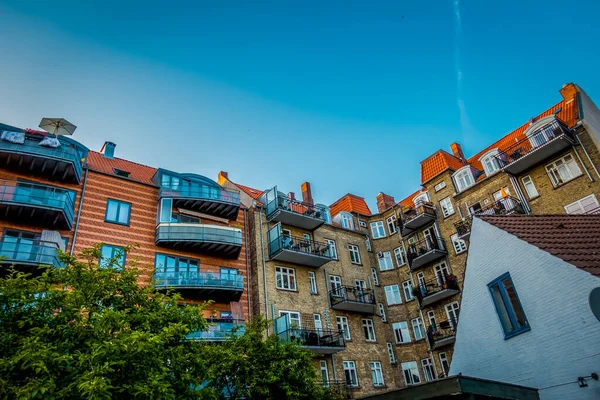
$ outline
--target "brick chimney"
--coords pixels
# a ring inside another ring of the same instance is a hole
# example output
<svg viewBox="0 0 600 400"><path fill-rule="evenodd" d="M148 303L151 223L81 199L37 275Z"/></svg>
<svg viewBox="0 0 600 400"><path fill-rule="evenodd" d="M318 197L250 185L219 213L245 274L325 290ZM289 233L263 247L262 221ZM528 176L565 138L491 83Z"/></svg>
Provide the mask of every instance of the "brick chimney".
<svg viewBox="0 0 600 400"><path fill-rule="evenodd" d="M559 92L560 92L565 102L568 102L576 98L577 93L577 89L575 85L572 83L568 83L563 85Z"/></svg>
<svg viewBox="0 0 600 400"><path fill-rule="evenodd" d="M218 179L217 183L220 185L221 185L229 179L228 176L228 172L222 171L221 170L218 174Z"/></svg>
<svg viewBox="0 0 600 400"><path fill-rule="evenodd" d="M309 182L305 182L301 185L302 197L303 202L310 204L314 204L313 197L312 198L311 186Z"/></svg>
<svg viewBox="0 0 600 400"><path fill-rule="evenodd" d="M380 192L376 197L377 203L377 207L379 212L383 212L391 207L396 203L394 197L386 194L382 192Z"/></svg>
<svg viewBox="0 0 600 400"><path fill-rule="evenodd" d="M289 192L287 196L288 196L290 199L295 200L295 193L293 192Z"/></svg>
<svg viewBox="0 0 600 400"><path fill-rule="evenodd" d="M102 147L100 152L103 154L105 158L110 158L110 159L114 158L114 154L116 145L114 142L106 141Z"/></svg>
<svg viewBox="0 0 600 400"><path fill-rule="evenodd" d="M458 158L464 163L466 160L466 159L462 150L461 146L457 142L453 142L450 147L454 156Z"/></svg>

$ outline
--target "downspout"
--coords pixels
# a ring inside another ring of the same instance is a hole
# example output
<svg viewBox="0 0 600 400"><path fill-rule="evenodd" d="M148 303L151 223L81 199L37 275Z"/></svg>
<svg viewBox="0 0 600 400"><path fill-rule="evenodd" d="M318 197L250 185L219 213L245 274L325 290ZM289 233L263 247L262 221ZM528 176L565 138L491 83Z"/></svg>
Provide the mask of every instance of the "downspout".
<svg viewBox="0 0 600 400"><path fill-rule="evenodd" d="M331 354L332 371L333 375L333 380L337 382L337 372L334 359L334 354Z"/></svg>
<svg viewBox="0 0 600 400"><path fill-rule="evenodd" d="M594 180L582 160L579 154L576 149L575 145L572 145L573 150L577 157L579 161L579 162L583 167L590 182L593 182Z"/></svg>
<svg viewBox="0 0 600 400"><path fill-rule="evenodd" d="M526 214L530 214L531 210L519 185L515 177L509 174L510 180L512 185L516 192L519 199L524 206L524 208L526 212Z"/></svg>
<svg viewBox="0 0 600 400"><path fill-rule="evenodd" d="M250 271L248 252L248 234L247 215L247 211L244 206L244 226L245 246L246 268L246 276L248 299L248 317L252 315L251 310L251 286L249 278L250 278L248 271Z"/></svg>
<svg viewBox="0 0 600 400"><path fill-rule="evenodd" d="M260 243L261 251L262 267L264 287L265 309L265 316L267 320L269 319L268 300L267 284L266 265L265 259L264 244L262 214L262 208L258 207L259 211ZM267 325L267 337L269 334L269 325Z"/></svg>
<svg viewBox="0 0 600 400"><path fill-rule="evenodd" d="M77 220L75 226L74 233L71 246L69 253L71 255L73 255L76 240L78 232L80 217L83 205L85 194L86 187L87 183L88 173L89 175L89 169L86 168L86 172L85 173L83 186L81 194L80 203L78 209L77 216Z"/></svg>
<svg viewBox="0 0 600 400"><path fill-rule="evenodd" d="M577 141L581 146L586 156L590 163L590 164L596 173L596 174L600 179L600 174L597 168L591 159L587 150L579 138L578 134L576 134L574 135ZM580 122L577 124L579 125L582 123Z"/></svg>

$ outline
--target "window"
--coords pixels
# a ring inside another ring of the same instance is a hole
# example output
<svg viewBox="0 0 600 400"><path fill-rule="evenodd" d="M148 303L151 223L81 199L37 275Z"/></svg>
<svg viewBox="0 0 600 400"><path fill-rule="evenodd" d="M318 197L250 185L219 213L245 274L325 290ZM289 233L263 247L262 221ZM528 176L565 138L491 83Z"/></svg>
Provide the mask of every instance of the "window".
<svg viewBox="0 0 600 400"><path fill-rule="evenodd" d="M395 364L396 362L395 356L393 348L393 344L391 342L387 342L387 346L389 358L391 364Z"/></svg>
<svg viewBox="0 0 600 400"><path fill-rule="evenodd" d="M373 385L376 386L384 386L384 382L383 377L381 363L379 362L370 362L369 365L371 370Z"/></svg>
<svg viewBox="0 0 600 400"><path fill-rule="evenodd" d="M183 278L187 279L187 274L196 274L199 270L199 260L175 256L156 253L155 258L155 271L167 273L167 277L171 273L177 274Z"/></svg>
<svg viewBox="0 0 600 400"><path fill-rule="evenodd" d="M421 381L418 369L417 363L413 361L409 362L402 363L402 368L405 380L406 385L411 385L420 383Z"/></svg>
<svg viewBox="0 0 600 400"><path fill-rule="evenodd" d="M447 356L445 352L441 352L443 353L439 353L439 357L441 366L442 366L443 372L445 376L448 376L450 365Z"/></svg>
<svg viewBox="0 0 600 400"><path fill-rule="evenodd" d="M373 239L376 239L385 237L386 235L385 233L383 221L377 221L370 223L371 227L372 235Z"/></svg>
<svg viewBox="0 0 600 400"><path fill-rule="evenodd" d="M531 330L529 325L512 280L509 273L506 273L488 284L489 289L503 330L505 339L512 337L519 334Z"/></svg>
<svg viewBox="0 0 600 400"><path fill-rule="evenodd" d="M500 169L500 166L497 157L495 157L498 153L498 151L494 149L483 156L480 160L484 168L486 175L490 176L496 171Z"/></svg>
<svg viewBox="0 0 600 400"><path fill-rule="evenodd" d="M338 259L337 252L336 243L334 240L326 239L325 238L325 242L329 245L330 256L331 255L333 259Z"/></svg>
<svg viewBox="0 0 600 400"><path fill-rule="evenodd" d="M412 282L409 280L407 280L402 283L404 295L407 302L413 300L414 298L413 293Z"/></svg>
<svg viewBox="0 0 600 400"><path fill-rule="evenodd" d="M423 193L421 193L413 198L413 203L416 208L424 203L429 201L429 197L427 193L425 192Z"/></svg>
<svg viewBox="0 0 600 400"><path fill-rule="evenodd" d="M437 326L435 316L435 312L431 310L427 312L427 316L429 324L429 326L434 327L436 327Z"/></svg>
<svg viewBox="0 0 600 400"><path fill-rule="evenodd" d="M335 294L340 295L341 295L342 281L341 276L331 275L329 276L330 280L330 284L331 290L335 292Z"/></svg>
<svg viewBox="0 0 600 400"><path fill-rule="evenodd" d="M389 251L385 251L387 252L379 252L378 255L378 259L380 271L382 271L393 270L394 266L393 265L391 254Z"/></svg>
<svg viewBox="0 0 600 400"><path fill-rule="evenodd" d="M343 333L343 336L345 340L351 340L351 338L348 321L347 317L343 316L337 316L336 319L338 331Z"/></svg>
<svg viewBox="0 0 600 400"><path fill-rule="evenodd" d="M343 227L347 229L354 230L353 221L352 217L350 214L346 213L342 213L341 216L341 223Z"/></svg>
<svg viewBox="0 0 600 400"><path fill-rule="evenodd" d="M440 206L442 210L444 218L454 214L454 211L452 203L449 197L443 198L445 199L440 200Z"/></svg>
<svg viewBox="0 0 600 400"><path fill-rule="evenodd" d="M345 376L346 383L348 386L352 386L354 387L358 386L358 381L356 368L355 363L354 361L343 361L344 374Z"/></svg>
<svg viewBox="0 0 600 400"><path fill-rule="evenodd" d="M404 343L410 343L411 341L407 322L405 321L401 321L403 322L397 322L392 324L393 329L396 342L397 343L399 344Z"/></svg>
<svg viewBox="0 0 600 400"><path fill-rule="evenodd" d="M108 199L107 201L105 217L105 222L108 222L125 225L129 225L130 221L130 216L131 204L129 203L116 200L112 199Z"/></svg>
<svg viewBox="0 0 600 400"><path fill-rule="evenodd" d="M356 264L361 264L361 260L358 246L354 245L350 245L348 246L350 255L351 263Z"/></svg>
<svg viewBox="0 0 600 400"><path fill-rule="evenodd" d="M453 177L456 185L459 192L463 191L474 183L471 171L469 166L467 166L467 169L463 169L456 173Z"/></svg>
<svg viewBox="0 0 600 400"><path fill-rule="evenodd" d="M308 273L309 277L309 281L310 291L311 294L317 294L317 290L316 277L314 272L310 271Z"/></svg>
<svg viewBox="0 0 600 400"><path fill-rule="evenodd" d="M428 382L435 380L435 372L434 372L432 360L430 358L426 358L421 360L421 363L424 374L425 381Z"/></svg>
<svg viewBox="0 0 600 400"><path fill-rule="evenodd" d="M546 166L546 170L550 179L552 183L555 187L560 185L573 179L581 175L581 171L575 161L571 155L568 155Z"/></svg>
<svg viewBox="0 0 600 400"><path fill-rule="evenodd" d="M379 284L379 282L376 269L375 268L371 268L371 271L373 280L373 284L378 286Z"/></svg>
<svg viewBox="0 0 600 400"><path fill-rule="evenodd" d="M529 198L532 199L539 196L539 194L536 188L535 187L533 182L530 176L528 175L529 176L525 176L521 179Z"/></svg>
<svg viewBox="0 0 600 400"><path fill-rule="evenodd" d="M372 248L370 239L371 238L367 237L365 239L365 245L367 249L368 252L372 252Z"/></svg>
<svg viewBox="0 0 600 400"><path fill-rule="evenodd" d="M378 303L381 319L382 322L387 322L384 305L383 303Z"/></svg>
<svg viewBox="0 0 600 400"><path fill-rule="evenodd" d="M402 300L400 296L400 293L398 285L389 285L384 287L385 292L386 296L386 299L388 306L391 305L398 304L402 304Z"/></svg>
<svg viewBox="0 0 600 400"><path fill-rule="evenodd" d="M279 289L295 291L296 287L295 270L292 268L276 267L276 287Z"/></svg>
<svg viewBox="0 0 600 400"><path fill-rule="evenodd" d="M446 187L446 183L443 181L435 185L434 188L435 192L437 192Z"/></svg>
<svg viewBox="0 0 600 400"><path fill-rule="evenodd" d="M113 168L115 175L123 177L129 177L130 173L130 172L116 168Z"/></svg>
<svg viewBox="0 0 600 400"><path fill-rule="evenodd" d="M298 312L292 311L288 311L280 310L279 312L279 316L286 316L288 320L289 324L290 327L295 328L301 328L301 322L300 313Z"/></svg>
<svg viewBox="0 0 600 400"><path fill-rule="evenodd" d="M124 267L125 263L125 251L123 247L105 244L101 248L101 257L99 261L100 268L105 268L112 265L115 269L120 269Z"/></svg>
<svg viewBox="0 0 600 400"><path fill-rule="evenodd" d="M394 216L392 216L388 218L387 217L386 221L389 233L391 235L395 234L397 230L396 229L396 217Z"/></svg>
<svg viewBox="0 0 600 400"><path fill-rule="evenodd" d="M319 336L322 336L323 334L323 329L321 315L322 314L316 313L314 315L313 313L313 318L314 328L316 332Z"/></svg>
<svg viewBox="0 0 600 400"><path fill-rule="evenodd" d="M482 212L482 207L479 201L469 206L468 210L470 215L476 215Z"/></svg>
<svg viewBox="0 0 600 400"><path fill-rule="evenodd" d="M458 238L458 234L453 234L451 237L451 241L453 245L456 254L459 254L467 250L467 246L465 241L461 239Z"/></svg>
<svg viewBox="0 0 600 400"><path fill-rule="evenodd" d="M359 279L355 280L355 288L360 291L364 292L367 289L366 282L365 280L357 280Z"/></svg>
<svg viewBox="0 0 600 400"><path fill-rule="evenodd" d="M423 272L418 272L417 275L418 285L421 287L426 287L426 284Z"/></svg>
<svg viewBox="0 0 600 400"><path fill-rule="evenodd" d="M394 249L394 253L398 267L400 267L406 264L406 258L404 250L402 247L397 247L399 248Z"/></svg>
<svg viewBox="0 0 600 400"><path fill-rule="evenodd" d="M424 338L425 336L425 332L424 328L423 323L420 317L414 319L413 318L411 322L412 324L413 331L415 338L415 340L419 340Z"/></svg>
<svg viewBox="0 0 600 400"><path fill-rule="evenodd" d="M321 360L320 363L320 373L322 381L324 387L329 387L328 370L327 361L325 360Z"/></svg>
<svg viewBox="0 0 600 400"><path fill-rule="evenodd" d="M451 275L451 271L448 265L444 262L441 263L435 266L435 273L437 284L438 286L442 286L446 282L446 278L450 275Z"/></svg>
<svg viewBox="0 0 600 400"><path fill-rule="evenodd" d="M376 339L373 321L372 319L362 319L363 329L366 341L376 341Z"/></svg>
<svg viewBox="0 0 600 400"><path fill-rule="evenodd" d="M160 222L172 222L172 199L163 198L160 202L159 221Z"/></svg>
<svg viewBox="0 0 600 400"><path fill-rule="evenodd" d="M581 199L564 207L566 212L569 214L577 214L596 213L595 211L599 206L598 202L594 194L592 194Z"/></svg>

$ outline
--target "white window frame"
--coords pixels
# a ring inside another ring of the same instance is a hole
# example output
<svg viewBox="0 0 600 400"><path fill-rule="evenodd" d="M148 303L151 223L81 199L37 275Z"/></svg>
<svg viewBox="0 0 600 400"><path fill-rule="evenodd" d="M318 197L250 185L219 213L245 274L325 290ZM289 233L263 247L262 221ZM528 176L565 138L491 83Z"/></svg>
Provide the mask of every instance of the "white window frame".
<svg viewBox="0 0 600 400"><path fill-rule="evenodd" d="M329 385L328 365L326 360L321 360L320 363L320 371L321 377L323 384L324 387L328 387Z"/></svg>
<svg viewBox="0 0 600 400"><path fill-rule="evenodd" d="M323 321L320 313L315 313L313 314L313 318L314 328L315 330L319 336L322 336L324 331L323 328Z"/></svg>
<svg viewBox="0 0 600 400"><path fill-rule="evenodd" d="M423 192L415 196L412 201L414 206L417 207L424 203L431 201L427 192Z"/></svg>
<svg viewBox="0 0 600 400"><path fill-rule="evenodd" d="M468 249L467 248L466 242L462 239L458 239L458 234L455 234L451 235L451 241L453 245L454 251L455 249L455 254L459 254L464 252Z"/></svg>
<svg viewBox="0 0 600 400"><path fill-rule="evenodd" d="M452 176L452 178L454 181L458 192L461 192L465 190L474 185L475 182L470 165L468 165L456 171Z"/></svg>
<svg viewBox="0 0 600 400"><path fill-rule="evenodd" d="M297 291L297 287L296 272L294 268L275 266L275 272L276 288L280 290L293 291ZM278 275L281 275L281 280L278 280ZM281 282L281 287L279 284ZM286 282L287 280L287 286Z"/></svg>
<svg viewBox="0 0 600 400"><path fill-rule="evenodd" d="M521 181L523 186L530 200L536 198L540 196L530 175L527 175L523 177L522 176Z"/></svg>
<svg viewBox="0 0 600 400"><path fill-rule="evenodd" d="M449 196L445 198L441 199L439 202L444 217L448 217L454 214L455 213L452 202Z"/></svg>
<svg viewBox="0 0 600 400"><path fill-rule="evenodd" d="M350 230L354 230L354 224L353 219L351 214L345 212L341 212L343 213L340 213L340 218L342 227L343 227Z"/></svg>
<svg viewBox="0 0 600 400"><path fill-rule="evenodd" d="M338 328L339 329L337 330L342 332L343 336L346 341L351 340L351 336L350 329L348 321L348 318L345 316L336 316L336 324Z"/></svg>
<svg viewBox="0 0 600 400"><path fill-rule="evenodd" d="M404 249L402 246L394 249L394 254L398 268L399 268L407 263L407 261Z"/></svg>
<svg viewBox="0 0 600 400"><path fill-rule="evenodd" d="M375 342L376 340L376 336L375 331L374 324L372 319L364 319L363 317L362 321L363 331L365 336L365 340L369 342Z"/></svg>
<svg viewBox="0 0 600 400"><path fill-rule="evenodd" d="M437 327L437 324L435 316L435 312L432 310L431 310L427 312L427 317L429 324L429 326L434 327L434 326Z"/></svg>
<svg viewBox="0 0 600 400"><path fill-rule="evenodd" d="M395 340L397 344L411 343L412 341L410 334L410 332L407 321L400 321L392 324L392 328Z"/></svg>
<svg viewBox="0 0 600 400"><path fill-rule="evenodd" d="M371 230L373 239L377 239L386 237L386 235L383 221L375 221L370 223Z"/></svg>
<svg viewBox="0 0 600 400"><path fill-rule="evenodd" d="M459 315L460 311L460 304L456 301L455 301L445 305L445 310L447 318L450 324L452 329L456 329L455 323L456 325L458 322Z"/></svg>
<svg viewBox="0 0 600 400"><path fill-rule="evenodd" d="M440 362L441 367L442 365L442 371L443 369L444 376L448 376L448 374L450 370L450 363L447 356L446 352L442 352L438 354Z"/></svg>
<svg viewBox="0 0 600 400"><path fill-rule="evenodd" d="M418 317L411 320L411 325L412 327L415 340L416 341L420 340L425 338L425 330L423 322L420 317Z"/></svg>
<svg viewBox="0 0 600 400"><path fill-rule="evenodd" d="M377 275L377 271L376 268L371 268L371 271L373 280L373 284L377 286L379 286L379 280Z"/></svg>
<svg viewBox="0 0 600 400"><path fill-rule="evenodd" d="M353 361L343 361L343 363L344 377L349 387L358 387L359 385L358 376L356 367L356 363ZM346 377L346 372L349 371L347 375L350 375L350 383Z"/></svg>
<svg viewBox="0 0 600 400"><path fill-rule="evenodd" d="M378 387L380 387L385 386L382 369L381 362L376 361L374 362L369 362L373 384L373 386Z"/></svg>
<svg viewBox="0 0 600 400"><path fill-rule="evenodd" d="M424 378L426 382L430 382L436 379L432 361L431 358L426 358L421 360L421 365L423 370L424 376Z"/></svg>
<svg viewBox="0 0 600 400"><path fill-rule="evenodd" d="M329 286L331 291L336 291L342 287L343 285L341 276L335 275L329 275Z"/></svg>
<svg viewBox="0 0 600 400"><path fill-rule="evenodd" d="M405 297L406 302L408 302L414 300L413 289L412 283L411 279L406 281L402 282L402 286Z"/></svg>
<svg viewBox="0 0 600 400"><path fill-rule="evenodd" d="M396 359L394 351L393 345L391 342L387 342L387 347L389 359L391 364L396 364Z"/></svg>
<svg viewBox="0 0 600 400"><path fill-rule="evenodd" d="M445 280L448 276L452 274L452 272L450 266L444 261L434 266L435 275L438 286L442 286L445 282Z"/></svg>
<svg viewBox="0 0 600 400"><path fill-rule="evenodd" d="M348 247L350 255L350 259L352 264L360 265L361 263L361 259L360 254L359 247L355 245L349 244Z"/></svg>
<svg viewBox="0 0 600 400"><path fill-rule="evenodd" d="M372 248L370 239L371 238L367 237L365 239L365 245L367 249L368 252L372 252Z"/></svg>
<svg viewBox="0 0 600 400"><path fill-rule="evenodd" d="M338 259L337 249L335 240L327 239L325 239L325 241L329 246L330 250L330 254L331 254L333 259L336 260Z"/></svg>
<svg viewBox="0 0 600 400"><path fill-rule="evenodd" d="M393 260L392 259L391 254L388 250L383 252L379 252L377 256L378 256L378 262L380 271L386 271L393 270L394 268Z"/></svg>
<svg viewBox="0 0 600 400"><path fill-rule="evenodd" d="M310 271L308 272L309 280L310 294L318 294L318 292L316 280L316 276L314 272L313 271Z"/></svg>
<svg viewBox="0 0 600 400"><path fill-rule="evenodd" d="M440 182L434 186L435 193L445 188L446 186L446 185L445 181L442 181Z"/></svg>
<svg viewBox="0 0 600 400"><path fill-rule="evenodd" d="M554 187L560 186L582 175L581 170L572 154L568 154L546 165L545 168L549 178ZM561 162L560 166L556 165Z"/></svg>
<svg viewBox="0 0 600 400"><path fill-rule="evenodd" d="M396 216L392 215L386 219L386 222L388 230L390 236L396 233L397 232L396 223Z"/></svg>
<svg viewBox="0 0 600 400"><path fill-rule="evenodd" d="M417 361L408 361L410 362L405 362L401 364L401 366L406 385L408 386L417 384L421 383L421 379L419 371Z"/></svg>
<svg viewBox="0 0 600 400"><path fill-rule="evenodd" d="M387 322L385 311L385 307L383 303L378 303L378 305L380 313L381 321L383 322Z"/></svg>
<svg viewBox="0 0 600 400"><path fill-rule="evenodd" d="M402 298L400 293L399 286L398 284L391 284L393 285L388 285L384 286L384 290L386 298L387 305L389 306L398 304L402 304Z"/></svg>
<svg viewBox="0 0 600 400"><path fill-rule="evenodd" d="M495 157L498 153L498 149L493 149L483 154L479 159L484 169L486 176L490 176L498 172L501 168L500 164L497 158ZM491 161L491 163L496 165L488 165L488 161Z"/></svg>
<svg viewBox="0 0 600 400"><path fill-rule="evenodd" d="M279 310L279 316L287 316L289 323L290 328L294 328L301 329L302 325L301 324L301 316L300 312L287 310ZM297 323L294 327L293 322L293 321L297 321ZM297 315L297 317L292 317L292 315Z"/></svg>
<svg viewBox="0 0 600 400"><path fill-rule="evenodd" d="M597 210L600 206L596 197L593 193L565 206L564 207L566 213L569 214L585 214L589 213L594 210ZM586 200L591 200L595 203L595 207L587 210L586 211L582 202ZM581 212L569 212L569 208L574 208L572 207L577 206L580 208ZM593 213L595 214L599 212L597 211Z"/></svg>

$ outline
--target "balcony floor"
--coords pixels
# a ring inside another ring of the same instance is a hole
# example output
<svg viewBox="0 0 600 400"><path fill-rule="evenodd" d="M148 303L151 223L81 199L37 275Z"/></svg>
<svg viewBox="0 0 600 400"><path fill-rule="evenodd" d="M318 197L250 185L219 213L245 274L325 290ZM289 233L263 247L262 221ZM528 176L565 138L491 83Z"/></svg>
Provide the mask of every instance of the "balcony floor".
<svg viewBox="0 0 600 400"><path fill-rule="evenodd" d="M401 233L402 236L406 236L411 234L418 230L426 227L435 221L436 216L428 213L423 213L412 219L408 222L404 224L403 229Z"/></svg>
<svg viewBox="0 0 600 400"><path fill-rule="evenodd" d="M318 268L331 261L331 258L308 253L287 249L283 249L270 256L270 259L273 260L297 264L311 267Z"/></svg>
<svg viewBox="0 0 600 400"><path fill-rule="evenodd" d="M238 216L240 205L222 202L218 200L202 199L197 199L186 197L178 197L175 194L173 197L175 206L201 213L212 215L230 220L236 220ZM169 197L166 193L163 197Z"/></svg>
<svg viewBox="0 0 600 400"><path fill-rule="evenodd" d="M455 289L444 289L424 297L421 303L421 307L428 306L435 303L439 301L453 296L461 292Z"/></svg>
<svg viewBox="0 0 600 400"><path fill-rule="evenodd" d="M39 205L28 202L19 202L12 200L0 200L0 219L37 226L50 228L70 230L73 222L61 207L54 207L46 205Z"/></svg>
<svg viewBox="0 0 600 400"><path fill-rule="evenodd" d="M335 304L332 304L331 309L343 311L355 312L365 314L370 314L372 315L376 313L376 305L374 304L364 303L346 300L343 300Z"/></svg>
<svg viewBox="0 0 600 400"><path fill-rule="evenodd" d="M282 223L282 224L301 228L307 230L312 231L324 224L326 222L321 219L310 216L289 211L278 208L268 217L268 220Z"/></svg>
<svg viewBox="0 0 600 400"><path fill-rule="evenodd" d="M156 231L155 242L157 245L174 248L180 250L224 257L229 258L237 258L240 253L242 245L242 231L225 226L183 223L162 223L157 226Z"/></svg>
<svg viewBox="0 0 600 400"><path fill-rule="evenodd" d="M455 341L455 335L451 335L453 336L449 336L434 340L433 348L431 349L436 349L450 345L454 343Z"/></svg>
<svg viewBox="0 0 600 400"><path fill-rule="evenodd" d="M505 166L502 170L513 175L518 175L541 162L566 149L572 145L570 138L566 134L562 134L542 146L536 148L527 154Z"/></svg>
<svg viewBox="0 0 600 400"><path fill-rule="evenodd" d="M236 288L210 287L201 287L190 285L186 285L185 283L179 284L174 284L169 282L161 283L156 284L156 290L172 290L178 292L185 298L207 300L213 300L217 302L222 302L239 301L243 293L244 289Z"/></svg>
<svg viewBox="0 0 600 400"><path fill-rule="evenodd" d="M316 346L302 345L301 347L305 349L310 351L315 354L329 355L337 353L346 349L346 347L344 346Z"/></svg>
<svg viewBox="0 0 600 400"><path fill-rule="evenodd" d="M42 154L29 154L24 147L3 141L0 145L0 165L4 168L15 171L26 171L26 173L45 177L54 180L75 183L79 183L81 178L81 168L76 168L74 162L70 160L51 156L51 150L43 148L41 150L49 153L48 155Z"/></svg>
<svg viewBox="0 0 600 400"><path fill-rule="evenodd" d="M424 254L415 258L412 262L410 267L412 271L421 268L427 264L442 258L447 255L447 250L435 249L431 250Z"/></svg>

